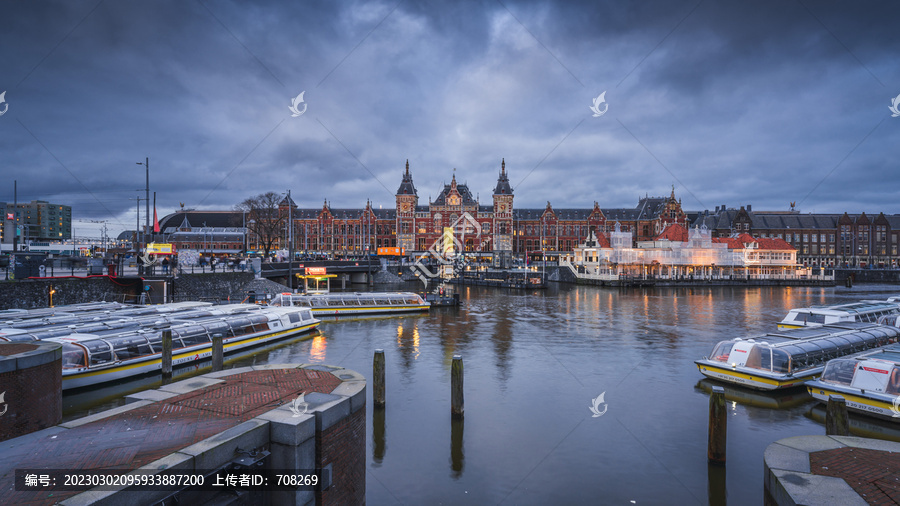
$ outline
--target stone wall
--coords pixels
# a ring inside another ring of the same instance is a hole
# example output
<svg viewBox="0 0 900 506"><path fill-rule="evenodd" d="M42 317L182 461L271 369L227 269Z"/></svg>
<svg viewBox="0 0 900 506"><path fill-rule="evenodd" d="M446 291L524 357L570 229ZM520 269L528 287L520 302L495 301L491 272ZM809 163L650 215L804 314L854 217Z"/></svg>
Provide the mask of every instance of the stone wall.
<svg viewBox="0 0 900 506"><path fill-rule="evenodd" d="M141 278L111 278L104 276L84 277L69 277L30 279L16 281L0 282L0 309L28 309L49 307L49 294L51 287L55 290L53 297L53 306L103 300L122 300L124 295L132 299L139 294L142 287Z"/></svg>
<svg viewBox="0 0 900 506"><path fill-rule="evenodd" d="M179 301L188 300L215 300L239 302L247 295L243 292L244 286L254 280L254 274L247 272L226 272L222 273L206 273L182 274L176 278L174 286L175 300Z"/></svg>

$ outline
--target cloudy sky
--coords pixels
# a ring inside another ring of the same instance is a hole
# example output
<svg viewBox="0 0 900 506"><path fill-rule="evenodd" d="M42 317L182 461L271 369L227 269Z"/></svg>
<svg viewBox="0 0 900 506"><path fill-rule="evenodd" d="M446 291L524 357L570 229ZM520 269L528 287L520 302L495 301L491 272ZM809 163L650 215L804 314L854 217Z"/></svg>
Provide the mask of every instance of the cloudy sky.
<svg viewBox="0 0 900 506"><path fill-rule="evenodd" d="M792 200L802 212L898 212L900 117L891 117L889 106L900 91L900 3L893 1L657 1L580 2L476 1L241 2L209 1L89 1L4 3L0 36L0 93L5 92L0 119L0 201L13 201L12 181L17 179L19 201L38 199L72 205L76 236L98 234L90 220L108 220L111 235L134 225L136 198L143 195L145 169L135 163L150 157L150 185L161 217L179 207L227 210L249 195L290 189L299 206L360 207L370 198L376 205L391 206L407 158L423 205L455 174L487 203L504 157L518 207L587 207L597 200L602 207L631 207L640 196L669 194L672 185L688 211L753 204L755 210L786 210ZM293 118L289 106L303 91L302 115ZM596 118L589 107L603 91L605 100Z"/></svg>

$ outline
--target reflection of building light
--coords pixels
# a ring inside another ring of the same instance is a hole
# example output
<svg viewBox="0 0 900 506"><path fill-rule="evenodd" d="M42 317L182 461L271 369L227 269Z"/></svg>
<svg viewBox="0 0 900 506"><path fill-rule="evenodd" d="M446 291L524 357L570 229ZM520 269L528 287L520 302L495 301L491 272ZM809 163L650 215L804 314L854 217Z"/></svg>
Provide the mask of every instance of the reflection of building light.
<svg viewBox="0 0 900 506"><path fill-rule="evenodd" d="M310 351L310 357L311 361L316 362L323 362L326 357L326 352L327 344L325 336L320 334L313 339Z"/></svg>
<svg viewBox="0 0 900 506"><path fill-rule="evenodd" d="M413 357L414 359L418 358L419 354L419 334L417 324L413 329Z"/></svg>
<svg viewBox="0 0 900 506"><path fill-rule="evenodd" d="M732 401L732 410L736 410L736 405L737 405L736 401Z"/></svg>
<svg viewBox="0 0 900 506"><path fill-rule="evenodd" d="M397 334L397 344L402 346L402 337L403 329L402 325L398 325Z"/></svg>

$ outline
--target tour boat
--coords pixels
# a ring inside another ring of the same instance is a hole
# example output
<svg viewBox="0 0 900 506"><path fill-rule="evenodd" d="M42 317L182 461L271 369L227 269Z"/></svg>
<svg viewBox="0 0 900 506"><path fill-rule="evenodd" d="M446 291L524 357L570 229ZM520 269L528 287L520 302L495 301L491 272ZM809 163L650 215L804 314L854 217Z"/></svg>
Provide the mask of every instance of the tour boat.
<svg viewBox="0 0 900 506"><path fill-rule="evenodd" d="M858 321L865 322L876 322L879 317L894 314L900 314L900 302L889 300L887 301L863 301L854 303L826 306L792 309L778 325L778 329L786 329L819 326L828 324Z"/></svg>
<svg viewBox="0 0 900 506"><path fill-rule="evenodd" d="M827 363L822 374L818 379L807 382L807 388L810 394L819 401L826 403L830 395L839 395L844 397L848 409L877 417L900 421L900 345L892 345L852 357L833 359ZM895 328L898 322L898 316L889 316L880 321Z"/></svg>
<svg viewBox="0 0 900 506"><path fill-rule="evenodd" d="M165 325L171 330L173 343L172 364L176 366L209 358L212 354L212 337L222 334L224 354L245 348L311 331L320 323L307 307L262 309L179 322L175 320ZM45 339L62 344L62 389L66 390L98 384L160 370L162 329L134 329L109 335L78 333Z"/></svg>
<svg viewBox="0 0 900 506"><path fill-rule="evenodd" d="M27 342L78 333L103 334L123 332L131 328L155 326L174 321L183 322L187 320L261 309L256 304L227 304L218 306L200 307L185 306L180 310L167 309L153 312L140 310L136 313L117 312L85 318L80 315L60 315L42 320L30 320L23 322L12 322L0 323L0 341Z"/></svg>
<svg viewBox="0 0 900 506"><path fill-rule="evenodd" d="M893 345L851 358L842 358L829 361L818 379L807 382L807 388L811 396L826 404L830 395L839 395L844 398L848 409L882 418L886 418L900 421L900 346Z"/></svg>
<svg viewBox="0 0 900 506"><path fill-rule="evenodd" d="M880 347L896 343L900 337L900 328L870 323L850 322L841 324L826 325L816 328L822 335L809 337L809 329L792 330L745 339L732 339L719 342L713 349L711 355L695 362L701 373L710 378L760 390L777 390L802 385L804 381L813 379L821 373L828 360L868 351ZM789 337L794 332L805 332L807 337L800 339Z"/></svg>
<svg viewBox="0 0 900 506"><path fill-rule="evenodd" d="M428 311L431 305L418 294L410 292L342 292L338 293L311 294L282 293L275 296L269 304L275 306L298 306L311 308L313 316L332 316L389 313L402 313Z"/></svg>

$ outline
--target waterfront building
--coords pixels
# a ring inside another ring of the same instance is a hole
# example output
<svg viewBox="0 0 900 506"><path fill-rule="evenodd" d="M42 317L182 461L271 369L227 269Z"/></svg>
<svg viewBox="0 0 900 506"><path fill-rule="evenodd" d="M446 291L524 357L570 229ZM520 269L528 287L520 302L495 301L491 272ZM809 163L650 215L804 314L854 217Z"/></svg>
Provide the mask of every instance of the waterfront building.
<svg viewBox="0 0 900 506"><path fill-rule="evenodd" d="M18 241L21 246L31 241L38 241L42 242L70 240L72 236L72 215L71 206L55 204L39 200L34 200L28 203L0 203L0 244L13 244L18 226Z"/></svg>
<svg viewBox="0 0 900 506"><path fill-rule="evenodd" d="M718 205L714 212L706 211L697 214L693 224L707 226L716 237L730 236L735 233L746 233L763 238L777 238L786 241L797 249L799 262L803 265L814 267L885 267L896 268L898 264L898 244L900 240L900 215L887 215L880 213L872 218L864 212L860 214L826 214L814 213L802 214L797 211L753 211L750 205L736 209Z"/></svg>
<svg viewBox="0 0 900 506"><path fill-rule="evenodd" d="M579 277L601 280L616 280L622 277L670 279L718 279L742 277L749 279L788 279L809 274L797 264L796 249L781 239L755 238L745 233L729 237L713 237L711 231L701 226L694 227L688 230L679 224L672 224L650 241L633 241L633 233L618 226L607 237L593 233L570 254L561 257L561 265L567 266Z"/></svg>

